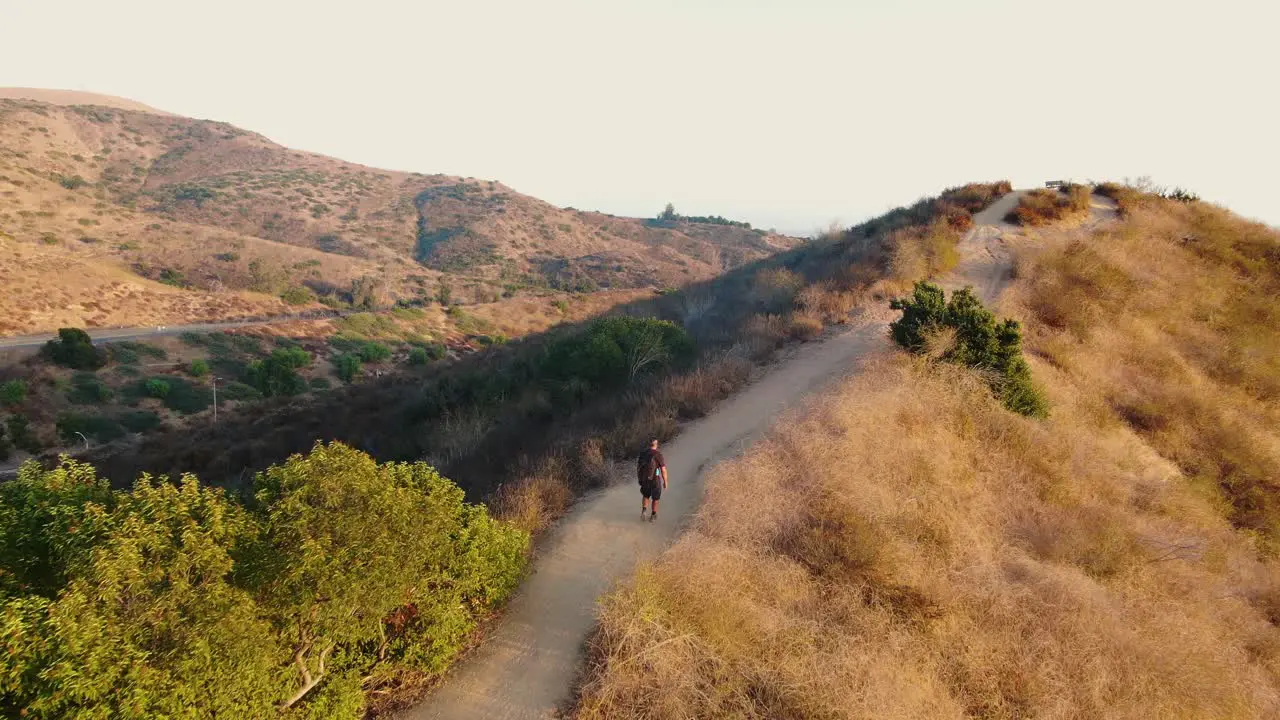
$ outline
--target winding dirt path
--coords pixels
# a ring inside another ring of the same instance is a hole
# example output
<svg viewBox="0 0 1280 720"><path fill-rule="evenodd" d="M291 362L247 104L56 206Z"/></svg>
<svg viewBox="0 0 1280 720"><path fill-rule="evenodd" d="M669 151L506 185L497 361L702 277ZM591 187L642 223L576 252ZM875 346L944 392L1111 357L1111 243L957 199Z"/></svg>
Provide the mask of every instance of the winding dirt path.
<svg viewBox="0 0 1280 720"><path fill-rule="evenodd" d="M771 425L776 416L833 380L848 373L873 354L888 351L887 324L894 313L882 307L863 314L851 327L795 350L739 394L717 406L713 413L685 427L680 436L663 447L671 479L655 523L640 520L640 496L632 478L585 498L539 542L533 569L490 636L417 706L399 715L403 720L527 719L556 717L557 709L568 697L580 667L582 646L595 625L595 600L632 571L639 561L653 559L678 536L702 500L704 468L740 452ZM975 217L975 226L960 244L961 264L947 280L948 287L973 285L985 302L993 300L1011 279L1012 251L1002 237L1010 228L1002 220L1021 195L1015 191Z"/></svg>

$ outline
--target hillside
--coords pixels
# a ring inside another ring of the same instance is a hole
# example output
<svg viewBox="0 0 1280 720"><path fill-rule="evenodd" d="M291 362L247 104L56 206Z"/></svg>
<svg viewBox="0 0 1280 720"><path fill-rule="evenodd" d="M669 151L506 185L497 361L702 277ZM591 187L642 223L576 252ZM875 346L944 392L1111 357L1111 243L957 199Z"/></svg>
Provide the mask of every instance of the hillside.
<svg viewBox="0 0 1280 720"><path fill-rule="evenodd" d="M557 208L491 181L380 170L279 146L264 137L226 124L158 113L129 102L89 95L92 104L53 104L80 100L75 93L13 90L0 93L0 272L8 291L0 301L0 334L16 334L67 326L145 325L283 314L317 303L379 307L397 301L426 302L445 284L455 302L488 302L530 291L579 291L683 286L794 245L797 240L733 224L672 219L660 222Z"/></svg>
<svg viewBox="0 0 1280 720"><path fill-rule="evenodd" d="M116 343L104 353L74 331L63 333L31 378L0 381L6 440L27 451L54 432L65 442L96 444L70 459L26 463L12 482L0 483L0 575L8 652L0 653L0 705L8 714L41 717L191 714L196 716L267 717L281 704L294 706L284 717L350 718L393 712L434 682L476 637L471 630L500 605L522 575L530 533L546 529L577 495L611 481L613 459L626 458L648 437L672 438L691 419L728 413L748 423L803 388L785 380L755 411L716 406L756 380L805 356L791 348L813 339L819 352L912 281L964 267L974 213L1004 213L1013 199L1007 181L954 188L851 229L669 293L650 294L602 316L444 360L438 353L435 307L343 316L341 333L320 344L215 333L177 337L170 346ZM334 391L307 390L330 383L319 353L326 353L340 377L347 358L378 367L372 377L344 379ZM219 397L235 392L242 407L213 421L205 407L210 374L220 374ZM404 342L393 347L358 340L388 321L399 324ZM181 483L159 482L141 472L181 474ZM383 374L393 356L407 370ZM548 626L573 651L580 643ZM490 508L461 505L464 494ZM161 407L184 417L161 420Z"/></svg>
<svg viewBox="0 0 1280 720"><path fill-rule="evenodd" d="M1019 320L1032 380L1047 401L1047 417L1024 417L1001 406L989 365L978 372L944 360L964 357L956 331L935 328L913 357L899 352L848 381L807 412L780 421L768 439L713 472L698 519L682 540L605 601L576 718L869 718L1170 717L1271 718L1280 715L1280 309L1280 233L1182 193L1177 198L1106 183L1096 189L1119 201L1121 221L1091 230L1050 222L1028 233L999 312ZM1039 196L1018 207L1042 207Z"/></svg>

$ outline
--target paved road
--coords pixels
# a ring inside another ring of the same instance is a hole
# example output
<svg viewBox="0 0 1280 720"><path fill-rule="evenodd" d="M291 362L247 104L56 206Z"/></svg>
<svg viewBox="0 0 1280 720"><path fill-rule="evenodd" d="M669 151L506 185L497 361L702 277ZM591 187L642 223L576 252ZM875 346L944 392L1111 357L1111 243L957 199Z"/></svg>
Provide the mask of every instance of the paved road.
<svg viewBox="0 0 1280 720"><path fill-rule="evenodd" d="M103 343L116 341L133 340L151 337L176 335L186 332L205 333L240 327L270 325L299 320L338 317L341 313L319 316L303 315L278 316L273 318L212 323L126 328L112 328L86 329L90 336L95 342ZM16 336L0 338L0 350L42 346L47 341L56 337L56 333Z"/></svg>
<svg viewBox="0 0 1280 720"><path fill-rule="evenodd" d="M556 717L559 706L567 700L581 665L581 650L595 623L596 599L632 572L638 562L655 558L679 535L702 501L704 469L739 452L768 429L780 413L889 347L887 325L894 313L883 306L868 310L853 326L820 341L801 346L742 392L717 407L713 413L685 427L677 438L663 448L672 482L662 498L660 520L652 524L640 521L640 498L626 462L618 470L624 481L585 498L539 542L532 571L486 640L444 679L444 683L418 705L400 715L401 720L531 719ZM1018 200L1012 193L975 218L977 224L959 244L963 262L951 279L973 285L984 301L993 299L1008 279L1012 258L1002 236L1009 228L1001 218Z"/></svg>

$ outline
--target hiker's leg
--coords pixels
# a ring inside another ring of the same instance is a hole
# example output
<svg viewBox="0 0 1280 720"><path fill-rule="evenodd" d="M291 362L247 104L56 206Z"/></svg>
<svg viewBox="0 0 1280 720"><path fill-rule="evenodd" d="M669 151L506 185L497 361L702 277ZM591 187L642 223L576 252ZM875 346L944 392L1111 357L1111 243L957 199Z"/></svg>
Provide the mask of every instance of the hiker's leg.
<svg viewBox="0 0 1280 720"><path fill-rule="evenodd" d="M659 499L655 498L652 504L652 511L655 515L658 511Z"/></svg>

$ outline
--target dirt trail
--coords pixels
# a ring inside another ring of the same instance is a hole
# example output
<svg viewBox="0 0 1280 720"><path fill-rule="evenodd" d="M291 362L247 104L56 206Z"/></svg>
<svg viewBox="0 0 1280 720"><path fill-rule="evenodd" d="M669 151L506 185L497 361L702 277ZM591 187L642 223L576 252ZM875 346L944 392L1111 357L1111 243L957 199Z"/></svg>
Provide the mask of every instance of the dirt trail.
<svg viewBox="0 0 1280 720"><path fill-rule="evenodd" d="M876 353L889 349L886 328L892 313L879 308L864 315L850 328L800 347L733 398L719 405L712 414L685 427L680 436L663 447L672 483L662 499L659 519L653 524L640 520L640 497L633 478L583 499L541 542L531 573L488 638L419 705L399 715L403 720L550 718L567 698L579 669L583 645L594 625L595 600L632 571L638 561L653 559L679 535L703 497L703 469L738 452L769 427L778 414ZM1012 192L975 218L975 227L960 244L961 263L947 285L974 285L985 302L992 300L1011 278L1012 253L1002 237L1010 228L1002 220L1021 194Z"/></svg>

